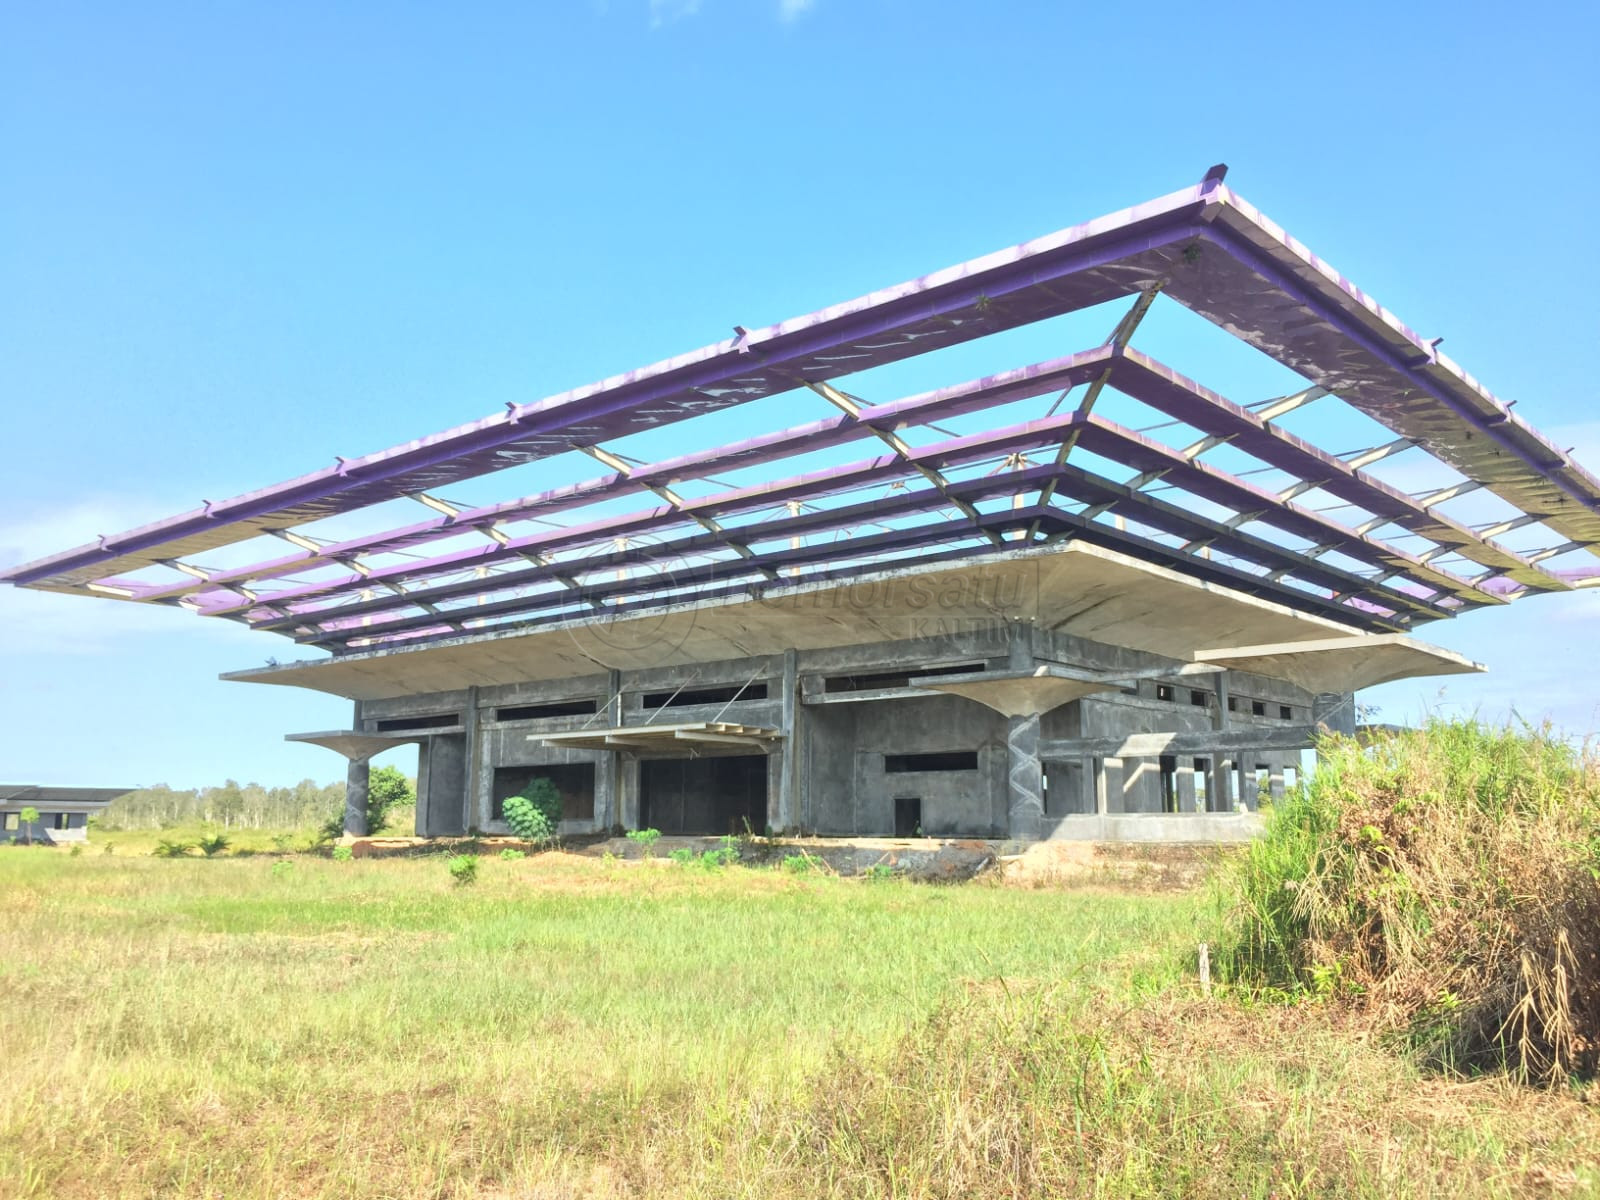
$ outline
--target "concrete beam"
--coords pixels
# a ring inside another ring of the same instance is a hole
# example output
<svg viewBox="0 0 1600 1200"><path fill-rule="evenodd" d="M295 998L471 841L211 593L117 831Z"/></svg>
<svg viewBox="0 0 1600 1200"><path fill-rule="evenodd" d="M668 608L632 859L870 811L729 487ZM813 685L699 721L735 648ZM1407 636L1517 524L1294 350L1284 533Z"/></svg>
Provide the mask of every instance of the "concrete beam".
<svg viewBox="0 0 1600 1200"><path fill-rule="evenodd" d="M1048 760L1067 759L1088 755L1100 758L1142 758L1166 755L1210 757L1236 755L1245 751L1292 750L1311 747L1321 731L1316 725L1257 727L1217 731L1157 732L1089 738L1041 740L1038 749L1040 757Z"/></svg>

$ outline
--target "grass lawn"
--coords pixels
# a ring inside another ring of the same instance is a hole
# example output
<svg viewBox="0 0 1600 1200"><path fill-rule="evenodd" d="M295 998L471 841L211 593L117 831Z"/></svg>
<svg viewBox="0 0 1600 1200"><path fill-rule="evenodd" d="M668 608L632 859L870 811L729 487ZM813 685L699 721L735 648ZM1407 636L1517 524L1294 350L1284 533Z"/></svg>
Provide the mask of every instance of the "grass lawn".
<svg viewBox="0 0 1600 1200"><path fill-rule="evenodd" d="M338 862L313 857L169 860L103 854L0 849L0 1004L7 1030L0 1065L0 1196L101 1197L1295 1195L1581 1195L1599 1179L1600 1120L1583 1092L1537 1093L1499 1081L1427 1079L1384 1050L1343 1037L1316 1008L1271 1008L1197 995L1190 964L1211 917L1202 896L849 881L768 871L606 863L559 854L482 862L476 886L455 887L441 858Z"/></svg>

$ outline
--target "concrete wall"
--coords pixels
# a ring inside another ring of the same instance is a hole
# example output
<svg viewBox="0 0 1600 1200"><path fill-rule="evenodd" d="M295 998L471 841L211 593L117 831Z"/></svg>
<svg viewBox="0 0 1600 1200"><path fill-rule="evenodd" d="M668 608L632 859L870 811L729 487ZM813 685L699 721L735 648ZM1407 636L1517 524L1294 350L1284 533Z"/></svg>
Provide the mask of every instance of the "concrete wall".
<svg viewBox="0 0 1600 1200"><path fill-rule="evenodd" d="M896 799L921 801L921 827L928 836L1009 837L1007 718L971 700L947 694L841 701L826 681L842 677L937 669L1013 669L1051 662L1094 670L1178 668L1178 663L1154 655L1023 626L996 625L907 640L811 651L769 656L477 688L362 703L359 726L375 732L383 722L434 716L464 732L426 736L420 758L418 833L431 836L469 831L510 832L492 816L491 797L495 769L586 762L595 765L594 816L563 822L563 833L574 835L637 827L640 790L639 761L627 752L558 748L538 741L539 734L585 729L719 720L782 730L767 763L768 827L833 835L878 836L894 833ZM1051 836L1080 836L1084 828L1123 828L1106 817L1190 815L1198 799L1209 794L1214 812L1257 807L1254 773L1238 766L1264 764L1267 791L1281 794L1283 767L1298 765L1298 752L1244 753L1208 762L1212 772L1197 781L1192 757L1178 760L1168 793L1157 758L1048 761L1044 764L1046 827ZM1042 715L1040 737L1048 740L1307 724L1314 697L1284 682L1229 672L1234 711L1221 708L1212 675L1148 679L1051 709ZM753 683L766 686L765 699L645 708L645 695ZM886 755L974 752L976 769L953 771L886 771ZM592 714L502 720L500 709L577 701L593 702ZM1205 693L1203 705L1190 702L1196 690Z"/></svg>

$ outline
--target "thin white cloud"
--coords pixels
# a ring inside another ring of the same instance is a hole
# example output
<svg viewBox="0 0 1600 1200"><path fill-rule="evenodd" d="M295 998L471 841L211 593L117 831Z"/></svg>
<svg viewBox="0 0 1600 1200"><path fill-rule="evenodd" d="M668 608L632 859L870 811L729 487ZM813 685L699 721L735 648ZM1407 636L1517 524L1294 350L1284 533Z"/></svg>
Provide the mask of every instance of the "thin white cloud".
<svg viewBox="0 0 1600 1200"><path fill-rule="evenodd" d="M778 13L780 20L786 23L794 21L809 11L814 7L815 0L779 0Z"/></svg>
<svg viewBox="0 0 1600 1200"><path fill-rule="evenodd" d="M702 0L650 0L649 6L650 22L651 28L659 28L669 23L697 15L701 8Z"/></svg>

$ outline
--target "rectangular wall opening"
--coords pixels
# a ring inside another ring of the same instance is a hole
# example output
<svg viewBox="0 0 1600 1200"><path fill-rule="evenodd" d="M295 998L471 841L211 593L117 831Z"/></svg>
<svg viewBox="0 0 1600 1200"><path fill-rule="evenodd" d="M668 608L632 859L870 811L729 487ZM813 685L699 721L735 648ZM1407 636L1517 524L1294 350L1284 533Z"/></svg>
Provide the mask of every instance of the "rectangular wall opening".
<svg viewBox="0 0 1600 1200"><path fill-rule="evenodd" d="M376 728L378 732L400 732L453 727L460 724L460 717L458 713L443 713L414 717L385 719L377 721Z"/></svg>
<svg viewBox="0 0 1600 1200"><path fill-rule="evenodd" d="M594 715L597 711L597 702L593 699L502 707L495 709L495 720L500 721L519 721L582 715Z"/></svg>
<svg viewBox="0 0 1600 1200"><path fill-rule="evenodd" d="M1172 756L1159 756L1159 783L1163 812L1176 813L1180 811L1179 806L1177 759Z"/></svg>
<svg viewBox="0 0 1600 1200"><path fill-rule="evenodd" d="M986 670L987 664L982 661L935 666L917 669L880 672L862 672L826 677L822 683L826 693L889 689L915 686L915 681L938 676L978 673Z"/></svg>
<svg viewBox="0 0 1600 1200"><path fill-rule="evenodd" d="M494 768L491 795L491 818L496 821L504 821L504 804L507 799L520 793L536 778L549 779L561 795L563 820L592 820L594 816L595 764L591 762Z"/></svg>
<svg viewBox="0 0 1600 1200"><path fill-rule="evenodd" d="M976 751L959 751L916 754L884 755L884 771L890 774L926 772L978 771L978 757Z"/></svg>
<svg viewBox="0 0 1600 1200"><path fill-rule="evenodd" d="M643 707L647 709L669 707L678 707L738 701L765 700L768 694L767 685L763 682L752 682L747 684L647 693L642 696Z"/></svg>
<svg viewBox="0 0 1600 1200"><path fill-rule="evenodd" d="M767 827L768 759L762 755L679 759L647 759L640 761L640 826L671 835L740 835L747 830L761 835Z"/></svg>
<svg viewBox="0 0 1600 1200"><path fill-rule="evenodd" d="M922 835L921 797L896 797L894 801L894 836L898 838L909 838L918 837Z"/></svg>

